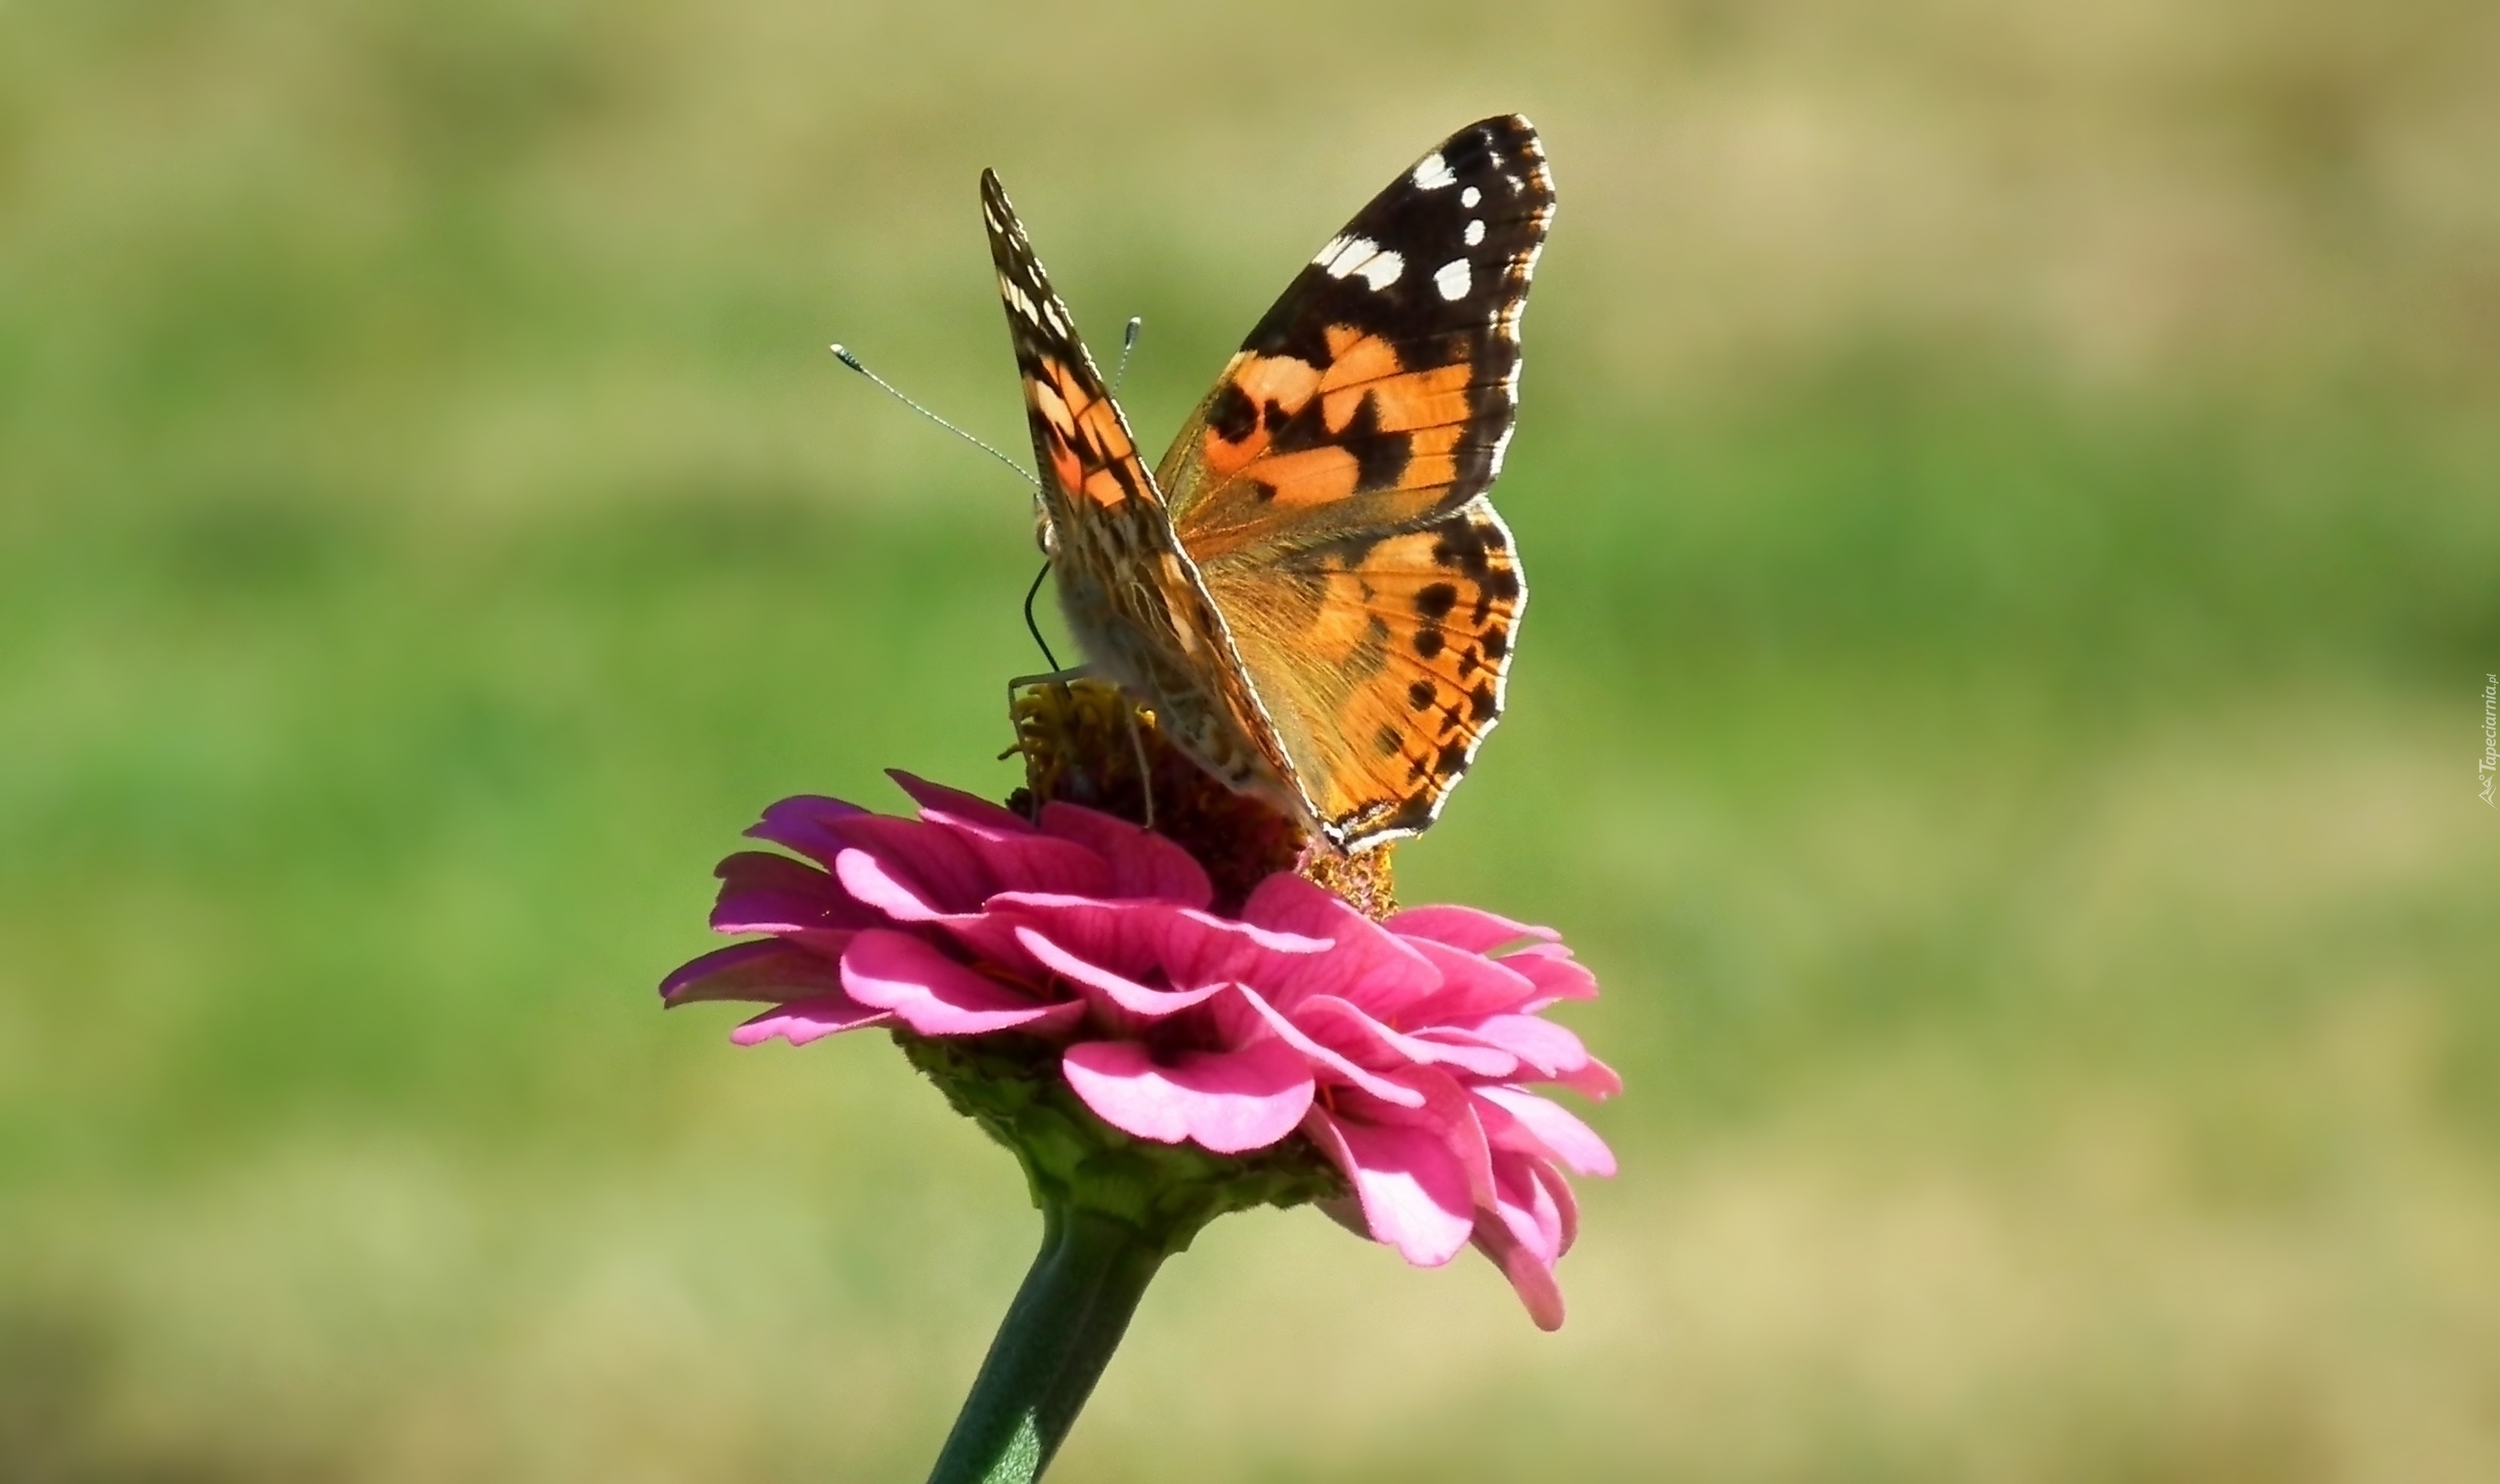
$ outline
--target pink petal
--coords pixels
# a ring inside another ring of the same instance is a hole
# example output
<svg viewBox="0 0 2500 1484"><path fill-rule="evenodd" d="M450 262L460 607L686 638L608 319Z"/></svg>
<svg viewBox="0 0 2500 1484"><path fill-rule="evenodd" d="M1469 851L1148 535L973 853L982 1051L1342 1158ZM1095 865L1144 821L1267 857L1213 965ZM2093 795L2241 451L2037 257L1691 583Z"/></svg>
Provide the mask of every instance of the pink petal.
<svg viewBox="0 0 2500 1484"><path fill-rule="evenodd" d="M897 770L889 774L919 804L922 821L955 836L969 845L991 880L988 890L1042 890L1084 895L1105 895L1112 875L1101 853L1080 842L1045 835L1011 810L966 793L931 783Z"/></svg>
<svg viewBox="0 0 2500 1484"><path fill-rule="evenodd" d="M1531 1012L1555 1002L1595 999L1599 993L1594 973L1574 960L1568 948L1559 943L1535 943L1504 956L1499 962L1508 969L1529 978L1537 988L1537 999L1516 1007Z"/></svg>
<svg viewBox="0 0 2500 1484"><path fill-rule="evenodd" d="M1588 1065L1591 1059L1581 1039L1564 1027L1530 1015L1495 1015L1462 1028L1436 1028L1433 1035L1454 1039L1464 1039L1506 1050L1545 1078L1561 1078Z"/></svg>
<svg viewBox="0 0 2500 1484"><path fill-rule="evenodd" d="M850 846L836 857L835 872L851 895L902 921L921 921L976 910L1000 891L1026 890L1091 896L1105 888L1109 873L1102 858L1079 844L1036 834L1006 835L962 825L943 813L934 813L927 822L870 815L839 822L836 830Z"/></svg>
<svg viewBox="0 0 2500 1484"><path fill-rule="evenodd" d="M1018 926L1013 930L1022 948L1045 969L1067 979L1091 1001L1098 998L1149 1023L1200 1004L1230 987L1221 983L1209 984L1188 991L1158 990L1075 956L1031 926Z"/></svg>
<svg viewBox="0 0 2500 1484"><path fill-rule="evenodd" d="M834 860L835 874L851 896L900 921L912 922L976 909L997 886L968 840L931 824L882 816L866 816L838 822L837 831L848 845Z"/></svg>
<svg viewBox="0 0 2500 1484"><path fill-rule="evenodd" d="M1495 1163L1495 1198L1490 1204L1516 1237L1547 1267L1560 1260L1563 1250L1563 1224L1562 1209L1549 1185L1537 1177L1541 1163L1529 1156L1506 1153L1497 1156Z"/></svg>
<svg viewBox="0 0 2500 1484"><path fill-rule="evenodd" d="M830 960L773 939L732 945L703 955L674 970L659 987L664 1004L671 1006L702 1001L739 1000L779 1003L840 992L839 966Z"/></svg>
<svg viewBox="0 0 2500 1484"><path fill-rule="evenodd" d="M1401 1019L1410 1024L1475 1019L1482 1016L1515 1010L1537 995L1536 982L1514 969L1508 959L1499 961L1425 939L1401 940L1436 969L1442 979L1439 989L1419 1001Z"/></svg>
<svg viewBox="0 0 2500 1484"><path fill-rule="evenodd" d="M1065 1031L1083 1019L1084 1007L1080 1002L1041 1003L949 960L919 938L887 929L859 933L842 956L841 984L853 999L865 1005L892 1010L914 1031L931 1036L975 1035L1017 1027L1035 1034Z"/></svg>
<svg viewBox="0 0 2500 1484"><path fill-rule="evenodd" d="M1289 1013L1304 998L1322 994L1336 996L1389 1020L1441 987L1441 975L1418 951L1326 890L1286 872L1263 879L1242 907L1242 919L1260 926L1332 945L1315 959L1277 966L1286 976L1241 977L1257 985Z"/></svg>
<svg viewBox="0 0 2500 1484"><path fill-rule="evenodd" d="M1474 1206L1463 1164L1428 1127L1364 1124L1340 1118L1314 1103L1303 1122L1304 1131L1346 1175L1355 1188L1370 1237L1394 1247L1414 1267L1437 1267L1451 1260L1473 1233Z"/></svg>
<svg viewBox="0 0 2500 1484"><path fill-rule="evenodd" d="M1037 984L1048 978L1048 971L1032 957L1015 936L1021 920L1011 914L985 911L931 918L925 927L938 930L963 946L973 961L982 962Z"/></svg>
<svg viewBox="0 0 2500 1484"><path fill-rule="evenodd" d="M1212 903L1213 889L1202 868L1187 851L1167 838L1099 811L1058 802L1044 805L1040 824L1045 833L1081 844L1102 857L1110 870L1110 879L1102 894L1116 898L1160 900L1202 909Z"/></svg>
<svg viewBox="0 0 2500 1484"><path fill-rule="evenodd" d="M888 776L911 798L923 816L943 815L961 825L999 836L1029 836L1035 833L1033 824L1014 811L985 799L923 779L903 770L888 770Z"/></svg>
<svg viewBox="0 0 2500 1484"><path fill-rule="evenodd" d="M869 811L839 800L822 796L801 795L782 799L768 807L759 822L744 833L750 837L784 846L829 866L843 844L832 828L838 821L862 815Z"/></svg>
<svg viewBox="0 0 2500 1484"><path fill-rule="evenodd" d="M1618 1172L1615 1158L1601 1138L1584 1122L1556 1104L1517 1087L1475 1087L1469 1091L1481 1103L1492 1103L1500 1115L1485 1118L1488 1138L1496 1146L1550 1157L1574 1172L1585 1175L1611 1176Z"/></svg>
<svg viewBox="0 0 2500 1484"><path fill-rule="evenodd" d="M1327 940L1275 932L1195 909L1153 901L1107 901L1047 893L1003 892L991 900L992 909L1015 913L1065 952L1134 982L1161 978L1174 991L1188 992L1230 982L1267 983L1299 972L1330 953Z"/></svg>
<svg viewBox="0 0 2500 1484"><path fill-rule="evenodd" d="M992 839L966 832L947 816L934 814L930 818L937 827L958 832L971 844L994 883L993 892L1013 890L1057 892L1074 895L1099 896L1107 895L1112 875L1102 856L1076 842L1036 835Z"/></svg>
<svg viewBox="0 0 2500 1484"><path fill-rule="evenodd" d="M1480 1213L1470 1234L1475 1245L1498 1266L1539 1329L1550 1333L1562 1327L1565 1316L1563 1298L1550 1264L1542 1260L1518 1237L1516 1231L1499 1212Z"/></svg>
<svg viewBox="0 0 2500 1484"><path fill-rule="evenodd" d="M1624 1086L1620 1075L1604 1062L1591 1056L1584 1066L1557 1076L1554 1080L1561 1085L1599 1102L1621 1094Z"/></svg>
<svg viewBox="0 0 2500 1484"><path fill-rule="evenodd" d="M1297 1005L1289 1018L1315 1040L1345 1052L1349 1057L1373 1067L1404 1064L1452 1066L1480 1077L1506 1078L1518 1072L1519 1058L1500 1047L1450 1043L1428 1036L1410 1037L1394 1031L1346 1002L1332 996L1319 996Z"/></svg>
<svg viewBox="0 0 2500 1484"><path fill-rule="evenodd" d="M1088 1041L1068 1047L1062 1065L1071 1089L1108 1123L1137 1137L1170 1143L1188 1139L1217 1153L1237 1153L1270 1146L1293 1132L1312 1104L1314 1082L1300 1057L1277 1041L1264 1041L1234 1051L1187 1051L1159 1061L1138 1041Z"/></svg>
<svg viewBox="0 0 2500 1484"><path fill-rule="evenodd" d="M1550 1196L1560 1215L1561 1227L1560 1252L1567 1253L1575 1242L1579 1228L1579 1207L1570 1184L1562 1174L1542 1160L1530 1160L1530 1169Z"/></svg>
<svg viewBox="0 0 2500 1484"><path fill-rule="evenodd" d="M817 1039L859 1028L891 1022L895 1018L892 1012L864 1006L844 995L836 994L783 1005L744 1022L733 1031L731 1039L739 1045L754 1045L779 1035L793 1045L803 1045Z"/></svg>
<svg viewBox="0 0 2500 1484"><path fill-rule="evenodd" d="M1382 925L1398 935L1431 940L1460 949L1481 953L1525 939L1559 941L1560 934L1549 928L1525 924L1480 909L1458 906L1427 906L1404 909L1387 918Z"/></svg>
<svg viewBox="0 0 2500 1484"><path fill-rule="evenodd" d="M1245 1043L1269 1033L1301 1054L1305 1061L1330 1073L1330 1081L1357 1087L1386 1102L1411 1107L1424 1106L1425 1094L1371 1072L1310 1037L1256 991L1243 986L1209 1003L1209 1017L1230 1043Z"/></svg>

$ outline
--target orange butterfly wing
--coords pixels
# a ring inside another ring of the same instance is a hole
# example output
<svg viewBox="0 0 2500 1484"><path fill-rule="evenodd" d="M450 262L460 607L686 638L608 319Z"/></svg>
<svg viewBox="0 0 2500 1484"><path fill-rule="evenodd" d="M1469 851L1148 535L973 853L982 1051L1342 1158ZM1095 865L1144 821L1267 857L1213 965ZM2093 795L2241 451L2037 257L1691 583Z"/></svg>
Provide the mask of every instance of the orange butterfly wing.
<svg viewBox="0 0 2500 1484"><path fill-rule="evenodd" d="M1553 182L1532 126L1505 115L1463 128L1369 203L1316 257L1254 329L1152 476L1139 464L1131 434L993 175L983 175L984 214L1025 392L1063 609L1090 661L1155 710L1165 731L1217 778L1301 816L1341 850L1418 832L1431 821L1498 717L1525 586L1508 532L1483 495L1499 470L1515 418L1521 311L1554 206Z"/></svg>
<svg viewBox="0 0 2500 1484"><path fill-rule="evenodd" d="M1063 612L1090 662L1130 694L1155 709L1160 729L1211 775L1237 791L1259 795L1292 815L1307 813L1304 791L1272 733L1222 617L1174 532L1157 482L1139 461L1129 430L994 173L983 172L983 206L998 281L1024 389L1039 478L1038 497Z"/></svg>
<svg viewBox="0 0 2500 1484"><path fill-rule="evenodd" d="M1341 849L1415 833L1431 823L1499 714L1526 587L1509 533L1484 495L1500 468L1516 416L1521 313L1556 201L1550 172L1531 125L1507 115L1463 128L1369 203L1314 257L1245 341L1158 468L1177 540L1196 564L1313 821Z"/></svg>

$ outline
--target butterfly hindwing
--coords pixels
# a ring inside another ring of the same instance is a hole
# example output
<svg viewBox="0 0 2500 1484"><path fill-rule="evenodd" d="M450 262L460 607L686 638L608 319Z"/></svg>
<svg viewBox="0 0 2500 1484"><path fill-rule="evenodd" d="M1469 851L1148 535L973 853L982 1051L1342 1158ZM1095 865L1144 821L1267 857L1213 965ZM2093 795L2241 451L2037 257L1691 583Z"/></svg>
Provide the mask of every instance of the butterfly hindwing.
<svg viewBox="0 0 2500 1484"><path fill-rule="evenodd" d="M1527 597L1508 531L1486 500L1478 498L1407 531L1378 538L1346 537L1287 554L1262 577L1210 576L1209 587L1228 619L1283 750L1297 765L1314 814L1331 838L1346 847L1418 832L1429 825L1501 712L1512 639Z"/></svg>

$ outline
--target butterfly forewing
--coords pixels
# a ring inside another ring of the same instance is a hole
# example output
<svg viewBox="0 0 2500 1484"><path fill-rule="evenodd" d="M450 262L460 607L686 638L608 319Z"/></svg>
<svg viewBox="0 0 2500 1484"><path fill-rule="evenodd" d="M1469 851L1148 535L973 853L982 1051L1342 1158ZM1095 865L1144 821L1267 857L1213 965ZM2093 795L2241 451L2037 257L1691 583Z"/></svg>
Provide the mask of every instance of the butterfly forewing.
<svg viewBox="0 0 2500 1484"><path fill-rule="evenodd" d="M1318 251L1251 332L1158 468L1182 542L1203 566L1265 547L1404 527L1481 494L1498 472L1516 412L1521 311L1554 208L1553 182L1534 130L1522 118L1505 115L1462 129L1384 189Z"/></svg>
<svg viewBox="0 0 2500 1484"><path fill-rule="evenodd" d="M1414 832L1430 823L1498 715L1525 587L1508 533L1483 495L1499 471L1516 415L1522 310L1555 205L1552 178L1532 126L1510 115L1463 128L1382 191L1316 254L1249 335L1159 467L1178 541L1197 563L1318 824L1343 848Z"/></svg>
<svg viewBox="0 0 2500 1484"><path fill-rule="evenodd" d="M1062 498L1138 518L1161 501L1139 462L1123 415L1111 399L1063 300L1056 294L994 172L983 172L982 201L995 268L1027 403L1029 421L1041 473Z"/></svg>
<svg viewBox="0 0 2500 1484"><path fill-rule="evenodd" d="M1219 612L1175 537L1156 482L1142 466L1126 424L994 173L983 172L982 198L990 244L1025 395L1063 611L1088 658L1130 693L1155 709L1162 729L1209 773L1236 790L1263 795L1290 812L1306 812L1305 794L1271 734Z"/></svg>
<svg viewBox="0 0 2500 1484"><path fill-rule="evenodd" d="M984 213L1025 390L1065 611L1089 658L1151 708L1173 740L1228 786L1268 797L1348 850L1429 825L1499 714L1513 639L1527 594L1507 531L1483 496L1500 468L1517 407L1520 313L1553 210L1552 179L1528 121L1503 115L1460 130L1383 191L1317 253L1247 338L1152 477L1139 464L1130 433L993 175L983 175Z"/></svg>

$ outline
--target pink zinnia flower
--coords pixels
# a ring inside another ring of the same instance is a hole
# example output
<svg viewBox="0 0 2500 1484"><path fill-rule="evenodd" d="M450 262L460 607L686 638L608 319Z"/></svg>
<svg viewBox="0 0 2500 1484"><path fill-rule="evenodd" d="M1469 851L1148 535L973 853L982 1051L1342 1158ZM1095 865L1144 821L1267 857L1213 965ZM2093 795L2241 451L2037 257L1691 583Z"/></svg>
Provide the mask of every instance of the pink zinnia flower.
<svg viewBox="0 0 2500 1484"><path fill-rule="evenodd" d="M663 981L667 1004L735 998L773 1006L733 1033L741 1045L780 1037L795 1044L872 1025L925 1038L1028 1037L1055 1049L1067 1088L1107 1125L1136 1138L1241 1156L1304 1138L1340 1171L1354 1197L1332 1212L1420 1267L1443 1265L1470 1240L1497 1263L1540 1328L1558 1328L1564 1312L1553 1267L1575 1237L1577 1208L1563 1172L1612 1174L1612 1153L1583 1121L1530 1089L1552 1082L1599 1099L1620 1090L1617 1076L1541 1010L1561 1001L1594 997L1595 981L1551 932L1460 906L1410 908L1376 923L1323 888L1288 872L1267 875L1223 912L1205 869L1171 840L1088 808L1049 802L1034 822L996 805L898 773L919 817L885 817L829 798L799 796L773 805L749 834L801 856L743 851L721 862L715 931L769 936L696 958Z"/></svg>

